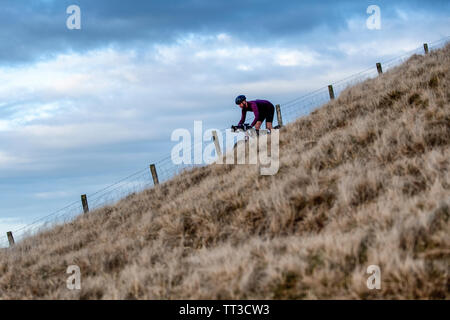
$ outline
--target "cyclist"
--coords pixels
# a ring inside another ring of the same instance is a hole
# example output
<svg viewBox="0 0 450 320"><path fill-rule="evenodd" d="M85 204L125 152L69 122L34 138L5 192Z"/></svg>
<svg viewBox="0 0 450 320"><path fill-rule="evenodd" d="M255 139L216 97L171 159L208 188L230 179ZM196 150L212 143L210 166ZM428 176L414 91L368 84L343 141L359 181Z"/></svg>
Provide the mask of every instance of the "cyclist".
<svg viewBox="0 0 450 320"><path fill-rule="evenodd" d="M255 118L250 127L254 127L258 132L262 124L262 122L266 121L266 128L269 132L273 129L272 124L275 109L272 103L266 100L258 100L248 101L244 95L239 95L235 100L236 105L238 105L242 110L242 114L241 119L238 126L243 126L246 116L247 111L254 112Z"/></svg>

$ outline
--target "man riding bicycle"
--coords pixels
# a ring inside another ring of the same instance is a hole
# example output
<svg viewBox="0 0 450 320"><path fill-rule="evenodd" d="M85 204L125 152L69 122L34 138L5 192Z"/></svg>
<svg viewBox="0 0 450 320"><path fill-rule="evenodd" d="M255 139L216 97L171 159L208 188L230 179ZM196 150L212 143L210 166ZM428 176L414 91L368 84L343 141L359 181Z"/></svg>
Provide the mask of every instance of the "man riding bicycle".
<svg viewBox="0 0 450 320"><path fill-rule="evenodd" d="M262 122L266 121L266 127L269 131L273 129L272 124L275 109L272 103L266 100L261 100L247 101L245 95L240 95L235 99L235 103L242 109L242 114L241 119L238 126L242 126L246 118L246 114L248 111L253 112L255 116L254 120L250 126L255 128L258 132L262 124Z"/></svg>

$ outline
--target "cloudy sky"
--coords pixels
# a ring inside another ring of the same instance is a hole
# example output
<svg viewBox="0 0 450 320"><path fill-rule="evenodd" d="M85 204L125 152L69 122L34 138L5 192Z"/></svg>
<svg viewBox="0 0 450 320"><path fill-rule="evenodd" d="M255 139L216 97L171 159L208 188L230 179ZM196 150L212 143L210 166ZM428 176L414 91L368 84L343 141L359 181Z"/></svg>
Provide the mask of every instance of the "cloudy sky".
<svg viewBox="0 0 450 320"><path fill-rule="evenodd" d="M194 120L202 120L205 128L225 128L238 121L241 115L234 103L235 95L245 94L250 98L266 98L277 104L285 102L374 65L378 61L400 55L422 45L450 35L450 1L337 1L197 0L146 1L100 0L0 0L0 203L0 236L79 199L81 194L90 194L168 155L175 143L170 141L171 132L178 127L192 130ZM378 5L381 10L381 30L369 30L365 24L369 16L366 11L369 5ZM68 30L66 8L77 4L81 10L81 30Z"/></svg>

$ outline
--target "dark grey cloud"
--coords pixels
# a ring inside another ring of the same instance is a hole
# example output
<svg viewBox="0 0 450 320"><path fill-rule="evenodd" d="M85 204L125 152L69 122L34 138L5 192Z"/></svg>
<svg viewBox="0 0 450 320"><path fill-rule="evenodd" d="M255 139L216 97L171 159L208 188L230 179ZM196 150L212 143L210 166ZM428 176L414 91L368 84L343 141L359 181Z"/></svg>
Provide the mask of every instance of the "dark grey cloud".
<svg viewBox="0 0 450 320"><path fill-rule="evenodd" d="M371 1L337 1L325 0L317 1L229 0L225 1L193 0L152 1L144 0L125 1L121 0L65 0L61 1L49 0L26 0L22 1L2 0L0 15L0 65L29 62L63 52L72 51L82 51L105 46L131 46L138 47L139 43L146 44L156 42L169 43L181 34L190 33L198 33L225 32L251 43L260 43L286 41L292 36L297 38L320 26L326 26L331 31L346 27L346 18L356 14L365 15L365 10ZM449 7L448 1L389 1L375 1L379 6L389 8L382 11L385 16L393 13L388 9L395 6L439 12L445 12ZM65 23L67 18L66 9L71 4L80 5L82 12L82 30L68 30Z"/></svg>

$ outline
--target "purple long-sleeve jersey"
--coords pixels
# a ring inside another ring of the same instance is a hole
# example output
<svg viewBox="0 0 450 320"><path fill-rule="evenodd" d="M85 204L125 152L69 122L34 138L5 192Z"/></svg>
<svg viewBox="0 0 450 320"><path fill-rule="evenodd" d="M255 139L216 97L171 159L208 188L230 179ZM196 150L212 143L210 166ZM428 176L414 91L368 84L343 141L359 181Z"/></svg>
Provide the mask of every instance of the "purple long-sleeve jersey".
<svg viewBox="0 0 450 320"><path fill-rule="evenodd" d="M239 126L243 124L246 118L246 113L249 111L254 113L255 117L255 118L251 125L253 127L259 119L260 113L266 112L269 108L271 106L273 106L272 103L266 100L262 100L256 99L258 100L251 101L247 101L248 105L247 107L242 108L242 114L241 119L239 123Z"/></svg>

